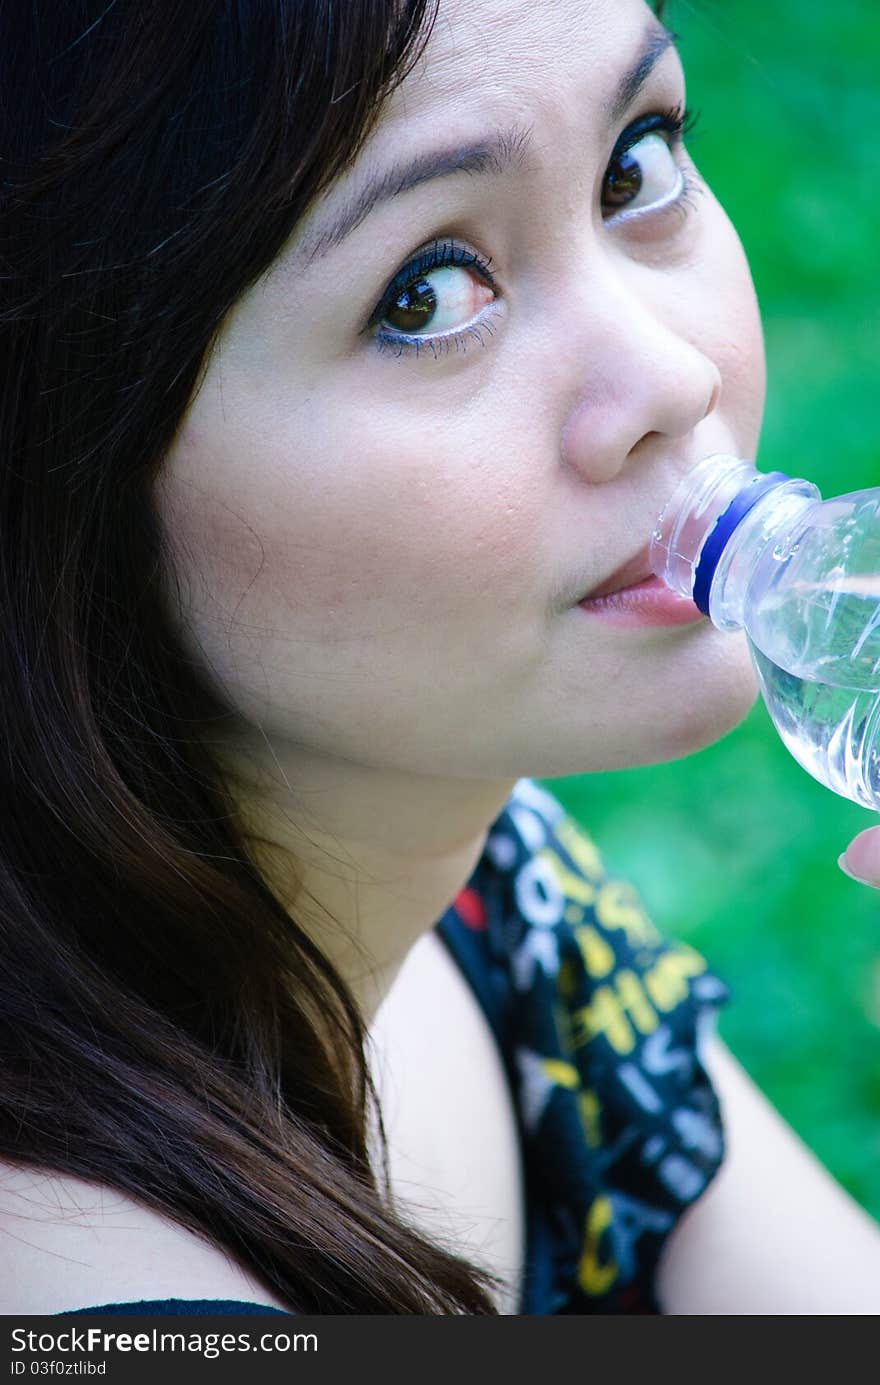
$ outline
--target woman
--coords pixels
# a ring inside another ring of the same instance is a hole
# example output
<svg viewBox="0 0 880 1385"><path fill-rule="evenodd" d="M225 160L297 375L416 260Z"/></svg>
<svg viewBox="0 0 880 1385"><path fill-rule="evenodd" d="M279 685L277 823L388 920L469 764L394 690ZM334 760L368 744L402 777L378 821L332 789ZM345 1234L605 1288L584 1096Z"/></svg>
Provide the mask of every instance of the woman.
<svg viewBox="0 0 880 1385"><path fill-rule="evenodd" d="M735 726L756 697L746 646L680 607L659 625L598 598L646 576L649 526L679 477L710 451L755 454L764 395L762 336L738 238L684 153L684 77L670 36L642 0L525 5L505 0L371 0L22 7L1 46L17 108L6 108L3 491L4 713L2 1104L3 1313L57 1313L134 1302L162 1311L392 1312L872 1312L878 1307L878 1229L814 1162L704 1026L723 990L691 952L658 941L632 894L605 876L592 844L530 780L687 755ZM382 1113L394 1119L384 1186ZM723 1106L729 1149L722 1165L717 1101Z"/></svg>

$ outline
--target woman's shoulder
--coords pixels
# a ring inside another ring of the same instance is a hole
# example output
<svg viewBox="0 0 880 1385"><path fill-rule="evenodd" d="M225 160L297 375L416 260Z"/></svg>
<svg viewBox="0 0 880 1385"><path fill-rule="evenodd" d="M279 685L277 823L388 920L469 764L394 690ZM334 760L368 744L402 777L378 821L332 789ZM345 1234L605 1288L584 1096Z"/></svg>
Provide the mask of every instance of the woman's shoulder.
<svg viewBox="0 0 880 1385"><path fill-rule="evenodd" d="M222 1250L119 1190L77 1176L0 1161L0 1314L54 1314L95 1305L146 1300L193 1299L237 1300L287 1310L286 1306Z"/></svg>

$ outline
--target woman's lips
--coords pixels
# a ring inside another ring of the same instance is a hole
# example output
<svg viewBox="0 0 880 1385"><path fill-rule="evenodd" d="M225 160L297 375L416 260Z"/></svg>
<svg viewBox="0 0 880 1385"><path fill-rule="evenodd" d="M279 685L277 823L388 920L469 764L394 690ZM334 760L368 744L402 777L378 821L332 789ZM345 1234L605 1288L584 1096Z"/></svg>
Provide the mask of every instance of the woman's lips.
<svg viewBox="0 0 880 1385"><path fill-rule="evenodd" d="M655 575L638 579L631 585L599 595L591 595L578 603L578 607L587 614L606 623L622 626L673 626L693 623L706 619L692 601L673 592ZM618 579L612 577L605 586ZM626 575L622 568L619 575Z"/></svg>
<svg viewBox="0 0 880 1385"><path fill-rule="evenodd" d="M635 585L651 577L652 571L650 560L650 546L646 545L612 573L601 583L581 597L581 601L592 600L598 597L608 595Z"/></svg>

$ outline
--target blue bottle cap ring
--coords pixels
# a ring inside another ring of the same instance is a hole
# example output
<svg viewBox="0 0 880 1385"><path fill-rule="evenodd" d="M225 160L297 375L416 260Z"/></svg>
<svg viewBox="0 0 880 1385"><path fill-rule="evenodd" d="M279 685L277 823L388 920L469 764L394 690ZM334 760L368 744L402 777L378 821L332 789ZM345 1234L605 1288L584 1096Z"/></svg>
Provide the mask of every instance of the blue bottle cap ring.
<svg viewBox="0 0 880 1385"><path fill-rule="evenodd" d="M719 517L703 545L694 577L692 598L702 614L709 617L709 594L713 577L723 552L732 533L761 497L778 484L792 479L782 472L772 472L745 486L739 491Z"/></svg>

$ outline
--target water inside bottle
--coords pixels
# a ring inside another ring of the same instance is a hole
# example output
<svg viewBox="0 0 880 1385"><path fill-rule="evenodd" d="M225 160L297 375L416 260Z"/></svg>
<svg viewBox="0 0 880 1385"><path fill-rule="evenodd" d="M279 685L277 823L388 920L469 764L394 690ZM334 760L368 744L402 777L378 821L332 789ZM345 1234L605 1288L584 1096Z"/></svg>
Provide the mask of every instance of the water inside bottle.
<svg viewBox="0 0 880 1385"><path fill-rule="evenodd" d="M791 575L763 595L750 616L749 629L751 640L766 656L800 678L846 689L880 692L880 575L831 573L820 582L798 579Z"/></svg>
<svg viewBox="0 0 880 1385"><path fill-rule="evenodd" d="M866 511L860 497L825 505L822 525L815 525L790 546L783 544L766 560L760 598L753 603L747 628L752 656L771 718L790 753L814 777L835 792L873 810L880 810L880 749L877 742L880 723L880 537L876 525L858 526ZM877 497L869 508L873 518Z"/></svg>
<svg viewBox="0 0 880 1385"><path fill-rule="evenodd" d="M765 702L778 732L790 753L807 772L836 793L874 811L880 810L880 750L877 733L880 722L880 690L839 686L814 677L807 679L785 669L766 656L750 641L750 650Z"/></svg>

